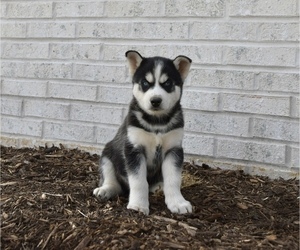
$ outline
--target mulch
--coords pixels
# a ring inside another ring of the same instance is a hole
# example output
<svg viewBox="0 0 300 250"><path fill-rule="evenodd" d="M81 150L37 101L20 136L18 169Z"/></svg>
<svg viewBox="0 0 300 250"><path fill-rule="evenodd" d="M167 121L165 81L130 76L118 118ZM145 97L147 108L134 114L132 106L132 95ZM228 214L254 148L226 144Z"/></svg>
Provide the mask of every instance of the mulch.
<svg viewBox="0 0 300 250"><path fill-rule="evenodd" d="M99 202L91 193L98 183L98 155L94 155L75 149L67 149L61 146L16 149L9 147L1 147L1 249L170 249L299 249L299 181L295 179L286 180L280 179L274 180L260 176L251 176L239 171L213 169L206 165L198 166L191 163L184 163L182 194L193 204L194 213L182 215L170 213L165 204L163 193L157 193L150 196L150 215L146 216L140 213L126 209L128 198L122 197L106 202Z"/></svg>

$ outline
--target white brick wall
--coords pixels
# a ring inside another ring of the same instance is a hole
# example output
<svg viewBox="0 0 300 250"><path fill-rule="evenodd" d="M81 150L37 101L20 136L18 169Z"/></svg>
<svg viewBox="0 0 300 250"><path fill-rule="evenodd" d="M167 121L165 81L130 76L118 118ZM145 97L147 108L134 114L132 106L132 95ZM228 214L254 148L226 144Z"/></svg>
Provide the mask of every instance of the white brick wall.
<svg viewBox="0 0 300 250"><path fill-rule="evenodd" d="M184 146L187 157L193 157L197 162L219 167L244 170L248 172L287 178L296 176L299 170L299 19L299 5L297 0L164 0L160 1L120 0L81 1L77 0L12 1L1 0L1 11L1 136L3 145L26 146L42 145L46 142L81 148L99 153L107 141L113 137L125 116L131 96L131 85L124 54L129 49L136 49L146 56L159 55L174 58L181 53L193 59L193 66L186 82L182 103L185 110L186 130Z"/></svg>

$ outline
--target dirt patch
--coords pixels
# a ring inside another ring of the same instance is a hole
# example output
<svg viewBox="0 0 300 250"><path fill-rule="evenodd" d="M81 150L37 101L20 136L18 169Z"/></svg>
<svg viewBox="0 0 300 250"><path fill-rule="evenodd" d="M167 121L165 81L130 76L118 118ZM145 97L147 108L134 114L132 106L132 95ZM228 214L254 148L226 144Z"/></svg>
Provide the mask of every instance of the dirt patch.
<svg viewBox="0 0 300 250"><path fill-rule="evenodd" d="M42 147L35 149L24 148L20 149L1 147L1 249L162 249L299 249L299 199L298 194L299 180L271 180L265 177L249 176L240 171L227 171L185 163L183 176L184 180L182 190L184 197L193 204L194 210L193 214L183 215L170 214L166 206L161 192L150 196L150 215L148 216L126 209L128 198L122 197L102 204L91 194L98 182L98 156L74 149L70 150L61 147Z"/></svg>

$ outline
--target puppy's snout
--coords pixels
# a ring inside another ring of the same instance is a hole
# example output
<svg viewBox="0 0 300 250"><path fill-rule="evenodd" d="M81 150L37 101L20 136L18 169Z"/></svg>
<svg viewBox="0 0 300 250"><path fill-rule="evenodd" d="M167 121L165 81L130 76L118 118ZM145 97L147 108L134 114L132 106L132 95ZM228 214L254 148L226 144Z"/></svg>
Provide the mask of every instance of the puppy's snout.
<svg viewBox="0 0 300 250"><path fill-rule="evenodd" d="M159 97L152 97L150 101L152 105L154 108L158 108L160 105L162 101L163 100Z"/></svg>

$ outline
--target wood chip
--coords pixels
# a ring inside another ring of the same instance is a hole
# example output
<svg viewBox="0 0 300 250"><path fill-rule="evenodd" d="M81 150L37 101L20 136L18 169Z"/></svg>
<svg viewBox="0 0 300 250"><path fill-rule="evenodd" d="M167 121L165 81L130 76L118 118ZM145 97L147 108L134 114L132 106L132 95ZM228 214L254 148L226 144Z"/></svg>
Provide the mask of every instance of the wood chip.
<svg viewBox="0 0 300 250"><path fill-rule="evenodd" d="M91 240L92 238L91 236L87 236L82 239L82 240L74 250L80 250L85 249L85 248Z"/></svg>
<svg viewBox="0 0 300 250"><path fill-rule="evenodd" d="M167 218L160 216L153 216L153 218L164 221L175 224L179 224L177 225L181 226L187 230L188 234L192 235L190 236L195 236L197 229L197 228L191 226L185 223L178 221L177 221L173 219Z"/></svg>
<svg viewBox="0 0 300 250"><path fill-rule="evenodd" d="M176 249L185 249L187 248L183 245L178 243L172 242L165 242L162 244L166 247L168 247Z"/></svg>
<svg viewBox="0 0 300 250"><path fill-rule="evenodd" d="M275 235L267 235L265 238L270 241L273 241L277 239L277 236Z"/></svg>
<svg viewBox="0 0 300 250"><path fill-rule="evenodd" d="M247 210L248 208L248 206L244 203L238 202L237 205L240 209Z"/></svg>
<svg viewBox="0 0 300 250"><path fill-rule="evenodd" d="M56 231L59 227L59 226L63 224L62 222L60 225L56 225L50 233L47 238L42 248L42 250L45 249L49 241L52 236L53 235L57 232Z"/></svg>
<svg viewBox="0 0 300 250"><path fill-rule="evenodd" d="M11 182L0 183L0 186L6 186L11 185L15 185L18 183L13 181Z"/></svg>
<svg viewBox="0 0 300 250"><path fill-rule="evenodd" d="M50 158L61 158L65 156L63 155L45 155L45 157Z"/></svg>

